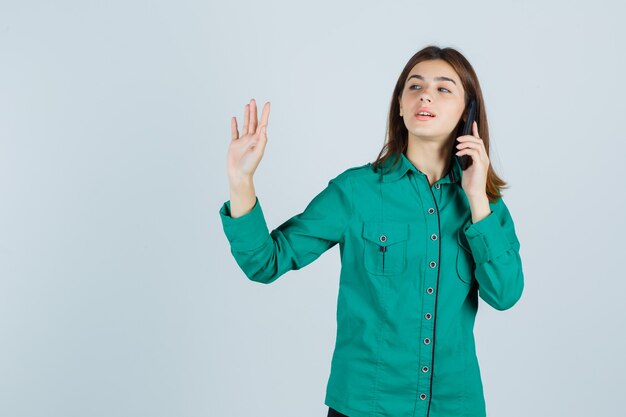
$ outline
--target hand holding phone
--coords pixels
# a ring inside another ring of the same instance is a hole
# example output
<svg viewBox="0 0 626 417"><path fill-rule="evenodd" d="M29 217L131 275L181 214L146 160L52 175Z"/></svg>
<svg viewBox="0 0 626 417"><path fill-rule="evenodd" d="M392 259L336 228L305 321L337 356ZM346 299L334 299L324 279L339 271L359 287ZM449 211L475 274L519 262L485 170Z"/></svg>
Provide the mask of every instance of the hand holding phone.
<svg viewBox="0 0 626 417"><path fill-rule="evenodd" d="M472 126L475 120L477 111L477 104L475 99L471 99L468 105L468 110L465 124L462 131L462 135L470 135L472 130ZM465 154L466 155L456 156L460 158L460 163L462 170L466 170L469 165L471 157L469 155ZM457 149L456 146L459 142L455 139L455 150Z"/></svg>

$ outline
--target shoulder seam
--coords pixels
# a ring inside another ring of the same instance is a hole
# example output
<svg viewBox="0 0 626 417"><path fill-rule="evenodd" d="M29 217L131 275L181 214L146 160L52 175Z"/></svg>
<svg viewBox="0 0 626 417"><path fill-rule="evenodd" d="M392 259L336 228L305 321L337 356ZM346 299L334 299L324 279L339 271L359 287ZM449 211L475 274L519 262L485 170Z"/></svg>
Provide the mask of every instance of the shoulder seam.
<svg viewBox="0 0 626 417"><path fill-rule="evenodd" d="M340 242L345 242L345 233L350 223L349 219L353 218L354 214L353 194L353 190L351 178L347 176L345 179L337 180L343 174L341 174L336 177L330 180L328 184L333 183L337 186L339 190L345 193L349 203L349 216L343 229L341 235ZM344 190L340 183L348 183L344 186L349 189Z"/></svg>
<svg viewBox="0 0 626 417"><path fill-rule="evenodd" d="M363 172L371 165L369 164L364 164L364 165L352 167L345 170L336 176L335 178L345 177L350 178L355 175L359 176L368 174L367 172Z"/></svg>

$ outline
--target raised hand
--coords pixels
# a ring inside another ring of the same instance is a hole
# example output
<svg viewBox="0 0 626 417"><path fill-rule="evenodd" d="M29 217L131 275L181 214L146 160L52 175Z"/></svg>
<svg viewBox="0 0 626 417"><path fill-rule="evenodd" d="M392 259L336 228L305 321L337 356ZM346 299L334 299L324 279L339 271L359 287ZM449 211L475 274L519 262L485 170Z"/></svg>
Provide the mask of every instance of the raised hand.
<svg viewBox="0 0 626 417"><path fill-rule="evenodd" d="M270 102L265 103L261 117L260 124L257 119L257 108L255 99L251 99L250 103L245 105L244 122L243 129L241 135L238 131L236 118L232 116L231 123L231 141L228 149L227 162L227 171L228 177L232 184L242 181L251 181L255 171L261 160L264 152L267 141L267 136L266 132L270 111Z"/></svg>

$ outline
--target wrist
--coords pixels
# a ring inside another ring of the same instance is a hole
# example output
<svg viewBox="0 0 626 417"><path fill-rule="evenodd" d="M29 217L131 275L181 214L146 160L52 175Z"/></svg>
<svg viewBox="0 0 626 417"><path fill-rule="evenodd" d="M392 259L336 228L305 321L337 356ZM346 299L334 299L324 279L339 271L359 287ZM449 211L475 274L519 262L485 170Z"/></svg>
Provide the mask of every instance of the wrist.
<svg viewBox="0 0 626 417"><path fill-rule="evenodd" d="M250 188L254 186L253 179L253 177L249 176L245 176L241 177L229 177L229 185L230 189L236 191L242 189L246 189Z"/></svg>
<svg viewBox="0 0 626 417"><path fill-rule="evenodd" d="M485 218L491 213L491 209L489 205L489 200L486 194L474 196L468 196L470 207L472 219L472 223L475 223Z"/></svg>

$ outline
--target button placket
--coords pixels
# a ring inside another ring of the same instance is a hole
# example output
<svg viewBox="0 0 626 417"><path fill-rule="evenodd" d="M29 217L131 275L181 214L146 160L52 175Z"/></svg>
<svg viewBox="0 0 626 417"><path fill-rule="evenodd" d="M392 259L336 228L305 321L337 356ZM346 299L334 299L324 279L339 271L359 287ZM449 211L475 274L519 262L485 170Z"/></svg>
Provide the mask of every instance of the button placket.
<svg viewBox="0 0 626 417"><path fill-rule="evenodd" d="M423 191L422 198L425 203L427 214L433 216L425 216L428 242L426 253L426 261L429 267L425 269L423 278L424 282L425 294L423 298L422 313L423 320L422 325L419 353L420 364L417 370L418 376L419 396L421 400L426 400L432 381L432 369L434 341L434 317L433 313L435 308L436 294L435 290L439 272L438 263L440 256L439 230L440 230L437 202L439 195L435 193L433 189L440 190L440 184L435 184L434 189L425 185L419 189ZM422 407L428 407L428 401L421 401Z"/></svg>

